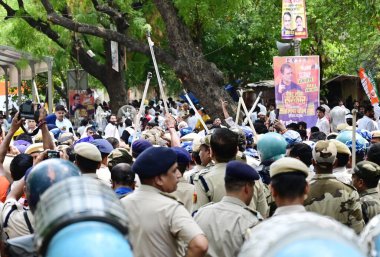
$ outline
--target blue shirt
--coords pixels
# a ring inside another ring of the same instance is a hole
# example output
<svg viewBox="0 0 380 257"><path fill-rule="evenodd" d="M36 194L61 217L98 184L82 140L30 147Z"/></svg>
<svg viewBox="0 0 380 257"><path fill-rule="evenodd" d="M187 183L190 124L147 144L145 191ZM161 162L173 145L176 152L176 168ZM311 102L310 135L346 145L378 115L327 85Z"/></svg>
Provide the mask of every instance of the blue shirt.
<svg viewBox="0 0 380 257"><path fill-rule="evenodd" d="M119 196L123 196L129 193L133 192L133 190L131 188L127 187L120 187L114 190L117 195Z"/></svg>

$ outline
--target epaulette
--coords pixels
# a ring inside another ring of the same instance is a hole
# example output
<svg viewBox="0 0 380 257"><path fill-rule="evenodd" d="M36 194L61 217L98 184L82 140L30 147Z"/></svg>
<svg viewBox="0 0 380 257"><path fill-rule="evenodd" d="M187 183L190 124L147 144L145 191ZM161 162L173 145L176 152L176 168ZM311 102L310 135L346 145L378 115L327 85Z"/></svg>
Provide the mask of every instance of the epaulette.
<svg viewBox="0 0 380 257"><path fill-rule="evenodd" d="M197 212L205 207L209 206L214 204L214 202L210 202L202 206L198 209L191 213L191 216L194 217Z"/></svg>
<svg viewBox="0 0 380 257"><path fill-rule="evenodd" d="M164 192L160 192L161 195L165 196L174 200L182 205L184 205L179 199L174 196Z"/></svg>
<svg viewBox="0 0 380 257"><path fill-rule="evenodd" d="M260 213L252 209L247 206L243 208L251 213L260 221L264 220L264 219Z"/></svg>
<svg viewBox="0 0 380 257"><path fill-rule="evenodd" d="M207 167L198 172L194 174L193 173L192 180L193 182L198 181L200 176L205 174L209 172L211 170L209 169L211 168Z"/></svg>

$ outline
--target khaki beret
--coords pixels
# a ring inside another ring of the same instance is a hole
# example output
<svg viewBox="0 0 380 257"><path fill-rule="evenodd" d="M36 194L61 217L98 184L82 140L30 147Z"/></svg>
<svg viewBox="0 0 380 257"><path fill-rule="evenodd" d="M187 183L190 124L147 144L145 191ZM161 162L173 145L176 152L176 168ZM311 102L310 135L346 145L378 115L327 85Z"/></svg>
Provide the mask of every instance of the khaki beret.
<svg viewBox="0 0 380 257"><path fill-rule="evenodd" d="M352 171L351 169L351 174L355 174L359 177L362 178L366 179L365 178L374 180L378 180L380 177L380 166L375 163L368 161L362 161L358 163L357 164Z"/></svg>
<svg viewBox="0 0 380 257"><path fill-rule="evenodd" d="M346 154L351 155L351 152L349 148L343 143L335 139L333 139L329 140L329 141L333 142L336 147L337 151L337 153Z"/></svg>
<svg viewBox="0 0 380 257"><path fill-rule="evenodd" d="M377 131L372 131L371 134L372 134L372 138L380 138L380 130L375 130Z"/></svg>
<svg viewBox="0 0 380 257"><path fill-rule="evenodd" d="M85 142L81 142L81 143L76 144L74 148L74 152L78 155L86 159L91 160L97 162L101 162L102 160L101 154L98 148L94 145L90 143Z"/></svg>
<svg viewBox="0 0 380 257"><path fill-rule="evenodd" d="M298 172L302 173L307 177L309 174L309 168L301 161L295 158L289 157L283 157L273 163L270 167L270 177L273 177L280 174L294 172Z"/></svg>
<svg viewBox="0 0 380 257"><path fill-rule="evenodd" d="M30 154L38 152L42 152L44 151L43 144L44 143L35 143L28 146L28 147L25 151L26 154Z"/></svg>
<svg viewBox="0 0 380 257"><path fill-rule="evenodd" d="M340 131L346 130L346 129L349 125L346 123L342 123L337 125L337 130Z"/></svg>
<svg viewBox="0 0 380 257"><path fill-rule="evenodd" d="M205 145L210 146L211 136L212 135L208 135L202 138L201 139L200 141L201 145Z"/></svg>

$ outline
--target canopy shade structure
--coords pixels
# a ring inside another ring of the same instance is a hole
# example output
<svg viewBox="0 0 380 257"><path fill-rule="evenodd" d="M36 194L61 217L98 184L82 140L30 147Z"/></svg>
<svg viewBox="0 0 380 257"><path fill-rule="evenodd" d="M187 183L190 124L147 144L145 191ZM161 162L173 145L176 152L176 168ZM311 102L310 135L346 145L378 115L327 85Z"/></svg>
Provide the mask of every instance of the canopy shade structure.
<svg viewBox="0 0 380 257"><path fill-rule="evenodd" d="M47 72L48 74L48 102L49 112L52 113L53 102L52 71L53 61L53 57L43 57L39 59L33 57L31 54L23 52L7 46L0 46L0 76L4 75L5 79L6 105L6 114L8 115L9 110L8 101L8 86L14 87L18 87L18 104L21 105L21 84L23 80L31 80L33 85L35 85L35 78L36 74ZM21 61L27 61L28 65L24 68L20 68L15 65ZM36 87L32 86L32 95L33 101L39 93L36 91Z"/></svg>

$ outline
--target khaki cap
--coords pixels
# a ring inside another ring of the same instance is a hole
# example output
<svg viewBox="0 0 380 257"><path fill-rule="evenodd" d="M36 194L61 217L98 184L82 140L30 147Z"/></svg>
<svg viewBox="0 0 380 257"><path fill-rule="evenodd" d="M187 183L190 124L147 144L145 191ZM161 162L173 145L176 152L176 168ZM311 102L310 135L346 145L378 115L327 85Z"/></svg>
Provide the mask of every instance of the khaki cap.
<svg viewBox="0 0 380 257"><path fill-rule="evenodd" d="M333 139L329 140L329 141L333 142L336 147L337 151L337 153L346 154L351 155L351 152L349 148L343 143L335 139Z"/></svg>
<svg viewBox="0 0 380 257"><path fill-rule="evenodd" d="M375 130L377 131L372 131L371 134L372 134L372 138L380 138L380 130Z"/></svg>
<svg viewBox="0 0 380 257"><path fill-rule="evenodd" d="M79 155L84 158L97 162L101 162L102 160L101 154L98 148L94 145L90 143L84 142L82 142L75 145L74 150L77 155Z"/></svg>
<svg viewBox="0 0 380 257"><path fill-rule="evenodd" d="M330 141L325 140L321 140L316 143L313 149L312 154L313 158L316 162L321 164L323 163L327 163L332 164L335 162L337 153L337 149L334 143Z"/></svg>
<svg viewBox="0 0 380 257"><path fill-rule="evenodd" d="M30 154L38 152L42 152L44 151L43 144L44 143L35 143L28 146L29 147L25 150L25 154Z"/></svg>
<svg viewBox="0 0 380 257"><path fill-rule="evenodd" d="M284 157L272 163L270 167L270 176L271 178L275 176L280 174L294 172L298 172L302 173L307 177L309 174L309 168L301 161L295 158L289 157Z"/></svg>
<svg viewBox="0 0 380 257"><path fill-rule="evenodd" d="M346 130L346 129L349 125L346 123L342 123L337 125L337 130L340 131Z"/></svg>

